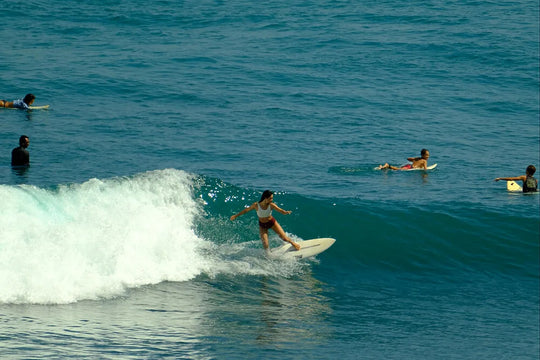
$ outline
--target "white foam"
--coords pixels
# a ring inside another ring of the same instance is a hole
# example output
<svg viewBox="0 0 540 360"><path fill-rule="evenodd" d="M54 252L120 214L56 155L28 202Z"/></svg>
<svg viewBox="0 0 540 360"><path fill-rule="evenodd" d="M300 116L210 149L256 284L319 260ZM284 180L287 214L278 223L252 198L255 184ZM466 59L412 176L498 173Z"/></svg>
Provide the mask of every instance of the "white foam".
<svg viewBox="0 0 540 360"><path fill-rule="evenodd" d="M192 177L185 172L174 170L164 170L145 173L134 177L103 180L92 179L82 184L64 186L51 190L30 186L0 186L1 208L0 227L0 303L68 303L83 299L95 299L123 294L124 288L157 283L165 280L184 281L193 278L210 265L205 257L199 254L198 249L206 242L193 234L194 217L202 211L192 195Z"/></svg>

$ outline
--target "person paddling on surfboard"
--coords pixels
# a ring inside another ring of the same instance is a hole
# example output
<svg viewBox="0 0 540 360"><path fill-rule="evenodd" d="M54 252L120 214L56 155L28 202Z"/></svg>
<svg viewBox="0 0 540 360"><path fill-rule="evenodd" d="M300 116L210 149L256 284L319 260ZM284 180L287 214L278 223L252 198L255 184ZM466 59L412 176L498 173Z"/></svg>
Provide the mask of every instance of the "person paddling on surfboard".
<svg viewBox="0 0 540 360"><path fill-rule="evenodd" d="M427 161L430 155L428 149L421 149L421 157L410 157L406 159L412 163L410 163L400 167L392 166L387 163L383 165L379 165L378 169L383 170L383 169L400 170L418 169L422 169L427 170Z"/></svg>
<svg viewBox="0 0 540 360"><path fill-rule="evenodd" d="M286 236L285 232L280 225L272 215L272 210L276 210L282 214L287 215L292 213L292 211L286 211L278 207L273 201L273 193L269 190L265 190L262 194L260 201L255 203L236 214L231 216L229 220L233 221L238 217L252 210L256 210L259 220L259 231L264 250L269 252L268 230L271 229L278 234L278 235L283 241L288 242L297 250L301 249L299 245Z"/></svg>
<svg viewBox="0 0 540 360"><path fill-rule="evenodd" d="M28 110L35 100L35 96L32 94L27 94L23 99L19 99L12 101L0 100L0 107L9 108L17 108L27 110Z"/></svg>
<svg viewBox="0 0 540 360"><path fill-rule="evenodd" d="M538 183L537 179L533 177L536 170L535 166L529 165L526 169L526 174L521 176L513 177L504 177L496 178L495 181L503 180L510 181L523 181L523 186L522 188L524 193L529 192L538 192Z"/></svg>

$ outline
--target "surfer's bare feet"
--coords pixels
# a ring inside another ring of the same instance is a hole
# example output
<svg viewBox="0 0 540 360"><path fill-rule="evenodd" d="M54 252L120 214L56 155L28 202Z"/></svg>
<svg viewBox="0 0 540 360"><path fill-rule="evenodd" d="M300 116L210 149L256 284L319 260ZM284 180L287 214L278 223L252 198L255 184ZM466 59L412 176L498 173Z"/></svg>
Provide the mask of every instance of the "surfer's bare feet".
<svg viewBox="0 0 540 360"><path fill-rule="evenodd" d="M297 251L300 250L300 245L294 242L291 242L292 246L294 246Z"/></svg>
<svg viewBox="0 0 540 360"><path fill-rule="evenodd" d="M383 164L385 165L380 165L379 168L382 169L386 169L390 167L391 166L387 163Z"/></svg>

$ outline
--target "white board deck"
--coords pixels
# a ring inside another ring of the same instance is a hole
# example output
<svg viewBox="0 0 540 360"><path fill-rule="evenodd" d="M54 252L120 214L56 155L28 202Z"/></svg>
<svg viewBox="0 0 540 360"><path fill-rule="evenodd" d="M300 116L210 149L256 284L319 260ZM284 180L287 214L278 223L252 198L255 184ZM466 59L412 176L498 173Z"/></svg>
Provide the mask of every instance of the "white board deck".
<svg viewBox="0 0 540 360"><path fill-rule="evenodd" d="M403 169L397 170L400 171L421 171L432 170L436 168L437 167L437 163L435 164L429 166L428 165L426 169L420 168ZM381 166L378 166L373 169L375 170L391 170L387 168L382 169ZM403 166L405 165L400 165Z"/></svg>
<svg viewBox="0 0 540 360"><path fill-rule="evenodd" d="M514 181L507 181L507 190L513 192L522 192L523 190L521 186Z"/></svg>
<svg viewBox="0 0 540 360"><path fill-rule="evenodd" d="M426 169L418 168L404 169L400 171L417 171L428 170L432 170L436 168L437 167L437 163L435 164L429 166L428 165Z"/></svg>
<svg viewBox="0 0 540 360"><path fill-rule="evenodd" d="M269 256L273 258L290 259L299 259L311 257L316 255L326 250L333 245L336 240L332 238L318 238L302 241L297 242L301 248L297 251L290 243L286 243L286 244L280 247L276 248L270 250Z"/></svg>
<svg viewBox="0 0 540 360"><path fill-rule="evenodd" d="M45 110L49 108L51 106L49 105L43 105L39 106L29 106L29 109L32 110ZM14 108L6 108L9 109L23 110L25 109L18 108L12 107Z"/></svg>
<svg viewBox="0 0 540 360"><path fill-rule="evenodd" d="M42 109L48 109L50 105L43 105L41 106L29 106L29 109L35 110Z"/></svg>

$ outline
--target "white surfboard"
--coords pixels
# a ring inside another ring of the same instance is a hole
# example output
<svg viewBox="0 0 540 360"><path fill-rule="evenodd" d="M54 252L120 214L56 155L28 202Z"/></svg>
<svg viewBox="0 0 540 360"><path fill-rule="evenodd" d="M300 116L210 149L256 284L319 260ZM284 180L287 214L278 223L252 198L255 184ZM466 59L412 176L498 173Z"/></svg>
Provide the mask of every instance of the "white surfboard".
<svg viewBox="0 0 540 360"><path fill-rule="evenodd" d="M32 110L45 110L49 108L51 106L49 105L43 105L39 106L29 106L29 109ZM24 110L24 109L13 107L7 109L15 109Z"/></svg>
<svg viewBox="0 0 540 360"><path fill-rule="evenodd" d="M437 163L435 164L429 166L428 165L426 169L420 168L400 169L399 171L419 171L432 170L436 168L437 167ZM377 166L379 167L375 167L374 170L386 170L387 168L382 169L381 166ZM402 166L404 166L403 164Z"/></svg>
<svg viewBox="0 0 540 360"><path fill-rule="evenodd" d="M426 169L420 168L416 168L404 169L401 171L417 171L428 170L432 170L436 168L437 166L437 164L432 164L434 165L427 166L427 168Z"/></svg>
<svg viewBox="0 0 540 360"><path fill-rule="evenodd" d="M311 257L316 255L326 250L333 245L336 240L332 238L318 238L302 241L296 242L302 247L298 251L289 243L277 248L271 249L269 256L273 258L290 259L299 259Z"/></svg>
<svg viewBox="0 0 540 360"><path fill-rule="evenodd" d="M41 106L29 106L29 109L33 110L44 109L48 109L50 105L43 105Z"/></svg>
<svg viewBox="0 0 540 360"><path fill-rule="evenodd" d="M521 186L514 181L507 181L507 190L513 192L522 192L523 190Z"/></svg>

